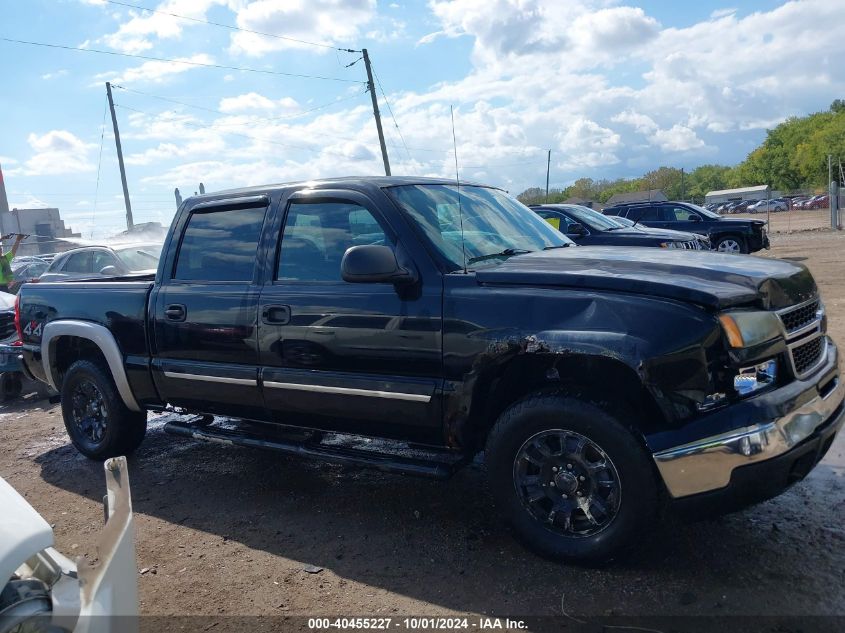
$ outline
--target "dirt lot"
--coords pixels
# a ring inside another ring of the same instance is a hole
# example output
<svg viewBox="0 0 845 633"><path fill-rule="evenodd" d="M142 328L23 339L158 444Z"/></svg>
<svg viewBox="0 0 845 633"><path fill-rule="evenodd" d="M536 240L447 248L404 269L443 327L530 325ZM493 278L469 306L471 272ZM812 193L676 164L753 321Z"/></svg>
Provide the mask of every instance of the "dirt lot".
<svg viewBox="0 0 845 633"><path fill-rule="evenodd" d="M830 229L830 209L821 209L819 210L797 210L773 213L770 214L770 233L774 234L785 233L790 233L809 230ZM738 214L725 216L731 218L745 218L766 220L766 213L760 214Z"/></svg>
<svg viewBox="0 0 845 633"><path fill-rule="evenodd" d="M481 466L471 467L445 483L285 459L266 452L204 444L164 435L161 420L153 421L146 442L129 463L136 516L141 609L143 614L268 615L312 615L487 614L560 615L593 616L621 614L780 615L796 616L845 614L845 437L840 436L823 463L807 479L777 499L735 515L703 523L660 525L631 557L602 569L582 569L541 560L519 546L493 513ZM81 458L67 442L58 408L34 394L0 412L0 473L54 525L58 549L71 555L94 554L93 544L102 523L103 466ZM833 337L845 343L845 234L809 232L774 235L771 255L806 262L819 280L828 309ZM324 569L317 574L304 571L312 565Z"/></svg>

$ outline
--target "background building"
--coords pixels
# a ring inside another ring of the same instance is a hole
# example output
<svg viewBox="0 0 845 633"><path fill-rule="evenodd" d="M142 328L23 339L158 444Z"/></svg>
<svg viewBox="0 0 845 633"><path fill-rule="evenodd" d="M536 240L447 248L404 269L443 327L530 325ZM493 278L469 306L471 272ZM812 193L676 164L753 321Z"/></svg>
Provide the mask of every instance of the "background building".
<svg viewBox="0 0 845 633"><path fill-rule="evenodd" d="M65 242L56 238L80 238L81 234L72 232L70 228L65 227L58 208L48 208L10 209L6 192L1 167L0 170L0 235L11 233L20 233L32 235L18 249L18 255L31 255L64 251L74 246L73 242ZM4 244L4 249L12 244L14 240L7 240Z"/></svg>
<svg viewBox="0 0 845 633"><path fill-rule="evenodd" d="M705 203L718 203L747 200L756 200L771 199L780 197L780 191L772 191L768 185L760 185L758 186L722 190L710 191L705 196Z"/></svg>
<svg viewBox="0 0 845 633"><path fill-rule="evenodd" d="M604 205L607 206L612 206L616 204L653 201L667 201L668 199L662 190L656 189L650 190L613 194Z"/></svg>

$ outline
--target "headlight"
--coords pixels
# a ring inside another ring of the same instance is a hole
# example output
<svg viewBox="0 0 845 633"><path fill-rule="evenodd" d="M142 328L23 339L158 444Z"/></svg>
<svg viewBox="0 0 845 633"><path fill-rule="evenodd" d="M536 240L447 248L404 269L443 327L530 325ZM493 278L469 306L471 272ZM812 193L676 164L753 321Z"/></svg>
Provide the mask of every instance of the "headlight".
<svg viewBox="0 0 845 633"><path fill-rule="evenodd" d="M751 347L778 337L782 335L782 328L779 318L773 312L755 311L733 311L720 314L719 319L730 346L734 348Z"/></svg>
<svg viewBox="0 0 845 633"><path fill-rule="evenodd" d="M770 386L774 384L777 378L777 360L770 360L763 363L750 367L742 368L734 378L734 388L741 396L745 396Z"/></svg>

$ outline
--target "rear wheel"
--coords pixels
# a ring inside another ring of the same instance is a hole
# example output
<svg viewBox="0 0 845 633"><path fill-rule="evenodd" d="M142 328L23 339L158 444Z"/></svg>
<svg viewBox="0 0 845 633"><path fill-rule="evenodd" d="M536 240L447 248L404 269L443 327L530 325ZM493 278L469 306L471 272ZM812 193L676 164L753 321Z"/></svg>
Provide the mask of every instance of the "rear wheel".
<svg viewBox="0 0 845 633"><path fill-rule="evenodd" d="M657 509L657 486L648 457L630 432L616 419L597 404L562 395L537 395L515 404L502 414L488 438L486 456L493 494L498 507L526 546L550 558L587 562L600 562L612 557L630 544L655 517Z"/></svg>
<svg viewBox="0 0 845 633"><path fill-rule="evenodd" d="M726 236L721 238L717 241L715 249L719 252L737 254L748 252L745 242L741 237L735 236Z"/></svg>
<svg viewBox="0 0 845 633"><path fill-rule="evenodd" d="M110 373L100 365L85 359L73 363L65 374L61 391L62 412L67 432L76 449L89 458L99 460L131 453L139 446L146 432L146 411L136 412L128 409L119 394Z"/></svg>

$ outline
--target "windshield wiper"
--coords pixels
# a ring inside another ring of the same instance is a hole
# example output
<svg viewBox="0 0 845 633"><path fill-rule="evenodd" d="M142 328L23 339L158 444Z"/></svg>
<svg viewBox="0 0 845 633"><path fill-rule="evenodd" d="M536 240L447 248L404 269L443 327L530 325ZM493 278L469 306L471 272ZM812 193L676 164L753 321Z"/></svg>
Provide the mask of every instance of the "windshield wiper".
<svg viewBox="0 0 845 633"><path fill-rule="evenodd" d="M563 243L565 244L547 246L543 248L544 251L574 246L577 244L573 243Z"/></svg>
<svg viewBox="0 0 845 633"><path fill-rule="evenodd" d="M508 248L501 251L501 252L483 255L471 258L467 260L467 264L470 264L486 260L502 257L508 257L519 254L523 254L533 252L525 249L518 249Z"/></svg>

